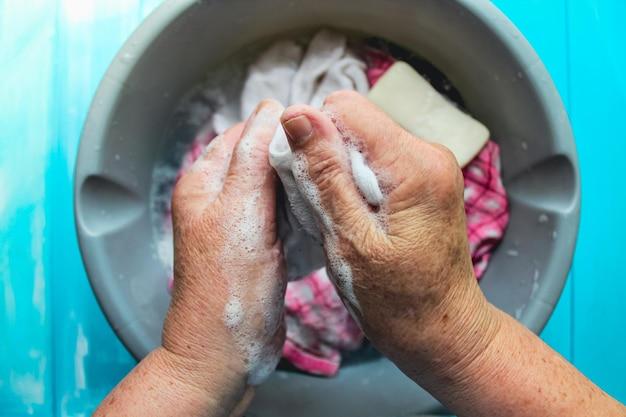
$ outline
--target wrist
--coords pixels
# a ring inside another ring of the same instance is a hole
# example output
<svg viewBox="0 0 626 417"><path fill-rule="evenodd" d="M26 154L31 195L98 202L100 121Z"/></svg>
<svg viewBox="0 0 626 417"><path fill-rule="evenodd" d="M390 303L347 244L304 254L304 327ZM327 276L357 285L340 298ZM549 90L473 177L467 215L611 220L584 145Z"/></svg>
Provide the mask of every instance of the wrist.
<svg viewBox="0 0 626 417"><path fill-rule="evenodd" d="M178 354L164 347L159 347L152 352L149 357L162 377L170 381L170 389L176 391L173 396L197 403L204 403L207 410L211 410L211 416L228 416L238 405L244 395L249 394L245 375L236 372L222 360L201 361Z"/></svg>
<svg viewBox="0 0 626 417"><path fill-rule="evenodd" d="M489 350L501 331L502 322L496 308L489 303L477 286L476 287L480 295L447 311L449 325L442 325L439 336L434 338L432 342L436 349L436 359L431 361L419 377L423 380L423 384L443 385L450 389L454 389L456 385L461 385L467 375L467 371Z"/></svg>
<svg viewBox="0 0 626 417"><path fill-rule="evenodd" d="M402 355L398 364L405 373L425 388L441 384L450 385L464 374L464 370L486 351L500 330L501 321L494 308L486 299L472 276L463 284L449 290L445 298L429 315L417 331L410 348Z"/></svg>
<svg viewBox="0 0 626 417"><path fill-rule="evenodd" d="M180 369L183 378L203 389L214 391L224 388L238 389L247 379L246 365L243 358L234 347L234 341L224 323L222 317L213 305L220 303L212 299L207 305L196 302L182 302L183 299L194 300L195 296L188 287L177 288L180 293L175 295L172 301L163 326L161 347L157 350L164 360L170 363L172 368ZM223 290L217 286L211 294L219 300L225 298ZM205 311L214 311L209 315Z"/></svg>

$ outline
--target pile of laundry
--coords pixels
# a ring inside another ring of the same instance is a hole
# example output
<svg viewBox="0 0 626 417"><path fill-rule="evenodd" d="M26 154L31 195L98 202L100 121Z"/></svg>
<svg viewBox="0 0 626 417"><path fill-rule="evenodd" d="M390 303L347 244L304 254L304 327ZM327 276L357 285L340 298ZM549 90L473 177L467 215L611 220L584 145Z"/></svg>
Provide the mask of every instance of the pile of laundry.
<svg viewBox="0 0 626 417"><path fill-rule="evenodd" d="M399 58L413 64L402 49L390 47L382 41L353 43L344 34L322 29L314 35L307 44L291 40L281 40L271 45L248 68L239 99L224 104L213 113L191 145L182 162L179 175L185 172L202 153L203 149L214 137L247 117L262 99L273 98L285 105L304 104L321 107L326 96L335 91L349 89L366 95ZM289 278L285 300L287 335L282 357L299 370L316 375L331 376L337 373L341 363L341 352L358 349L363 343L363 334L344 306L323 267L324 261L321 245L308 234L298 230L298 219L294 219L287 202L285 208L279 211L279 234L283 242ZM463 169L465 189L464 196L468 235L475 275L479 280L487 268L491 254L502 238L509 219L507 196L501 180L499 146L489 139L479 152ZM463 104L459 94L444 76L424 61L417 58L413 67L447 100L462 108ZM169 212L164 214L166 224L171 224Z"/></svg>

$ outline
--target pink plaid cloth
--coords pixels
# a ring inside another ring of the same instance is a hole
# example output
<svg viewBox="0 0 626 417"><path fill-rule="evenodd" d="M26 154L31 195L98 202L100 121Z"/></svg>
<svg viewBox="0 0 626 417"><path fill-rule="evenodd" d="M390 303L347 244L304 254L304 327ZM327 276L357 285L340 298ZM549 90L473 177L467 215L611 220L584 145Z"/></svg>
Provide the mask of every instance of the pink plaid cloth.
<svg viewBox="0 0 626 417"><path fill-rule="evenodd" d="M363 334L342 303L333 285L327 275L325 269L321 269L297 281L288 283L285 302L285 311L287 330L287 338L283 348L283 357L299 369L315 374L329 376L334 375L339 369L341 358L340 349L353 350L361 345L363 338Z"/></svg>
<svg viewBox="0 0 626 417"><path fill-rule="evenodd" d="M338 372L341 362L341 350L355 350L361 345L364 337L360 329L343 305L324 268L287 285L285 301L285 312L287 335L282 354L284 358L297 368L308 373L325 376L333 376ZM490 140L476 158L463 170L465 187L465 208L467 219L467 228L474 270L478 280L486 269L492 252L502 238L508 222L508 201L500 176L499 146ZM391 56L373 48L366 53L367 75L372 86L395 61ZM213 132L201 132L183 161L181 173L190 167L213 137Z"/></svg>
<svg viewBox="0 0 626 417"><path fill-rule="evenodd" d="M467 232L475 275L479 279L485 271L492 252L502 239L509 221L508 200L501 178L499 146L494 141L489 141L477 156L463 171L465 188L464 193L465 209L467 220Z"/></svg>
<svg viewBox="0 0 626 417"><path fill-rule="evenodd" d="M366 70L366 74L371 88L377 82L394 63L395 59L390 55L377 49L371 48L366 51L365 58L367 67Z"/></svg>

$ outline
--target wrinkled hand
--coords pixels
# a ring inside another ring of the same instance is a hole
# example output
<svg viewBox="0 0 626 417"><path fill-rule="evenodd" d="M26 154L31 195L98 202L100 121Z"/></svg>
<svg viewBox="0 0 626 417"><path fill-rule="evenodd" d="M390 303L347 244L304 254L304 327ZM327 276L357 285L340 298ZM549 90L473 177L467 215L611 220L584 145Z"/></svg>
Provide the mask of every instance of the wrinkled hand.
<svg viewBox="0 0 626 417"><path fill-rule="evenodd" d="M275 219L275 199L276 177L268 162L268 145L279 123L282 106L275 101L263 101L244 126L238 125L212 141L205 153L177 183L173 194L174 258L174 286L171 303L163 329L163 348L192 363L188 368L201 375L199 379L220 389L235 402L241 397L246 386L259 384L276 367L284 340L283 307L286 282L280 245L277 237Z"/></svg>
<svg viewBox="0 0 626 417"><path fill-rule="evenodd" d="M437 375L463 365L475 345L479 349L483 338L487 344L490 336L489 306L477 285L473 273L465 225L462 173L452 153L442 146L428 143L411 135L396 124L365 98L353 92L337 92L327 98L322 112L307 106L294 106L287 109L281 119L296 157L294 169L300 188L316 213L322 231L329 272L349 308L374 344L412 377L419 379L434 367L439 367ZM386 199L380 208L370 206L359 191L353 179L345 143L350 143L362 152L368 165L375 172ZM453 348L466 345L462 354Z"/></svg>

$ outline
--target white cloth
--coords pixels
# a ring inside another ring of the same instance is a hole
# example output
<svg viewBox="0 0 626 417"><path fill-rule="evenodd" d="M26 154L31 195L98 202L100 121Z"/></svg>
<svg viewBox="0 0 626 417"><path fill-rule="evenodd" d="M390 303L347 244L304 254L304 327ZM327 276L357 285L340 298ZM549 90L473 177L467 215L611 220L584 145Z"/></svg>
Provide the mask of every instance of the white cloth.
<svg viewBox="0 0 626 417"><path fill-rule="evenodd" d="M365 71L367 65L348 49L346 36L329 30L321 30L314 35L305 50L298 42L286 40L273 43L250 67L242 90L239 113L226 105L213 115L213 125L217 134L221 133L234 124L248 117L260 101L267 98L273 98L286 106L294 104L308 104L319 108L330 93L344 89L355 90L363 94L368 93L369 85ZM278 208L278 223L279 235L283 243L289 279L301 277L325 265L324 257L315 220L306 202L298 191L291 167L293 159L283 128L279 128L270 146L270 162L278 174L285 192Z"/></svg>

